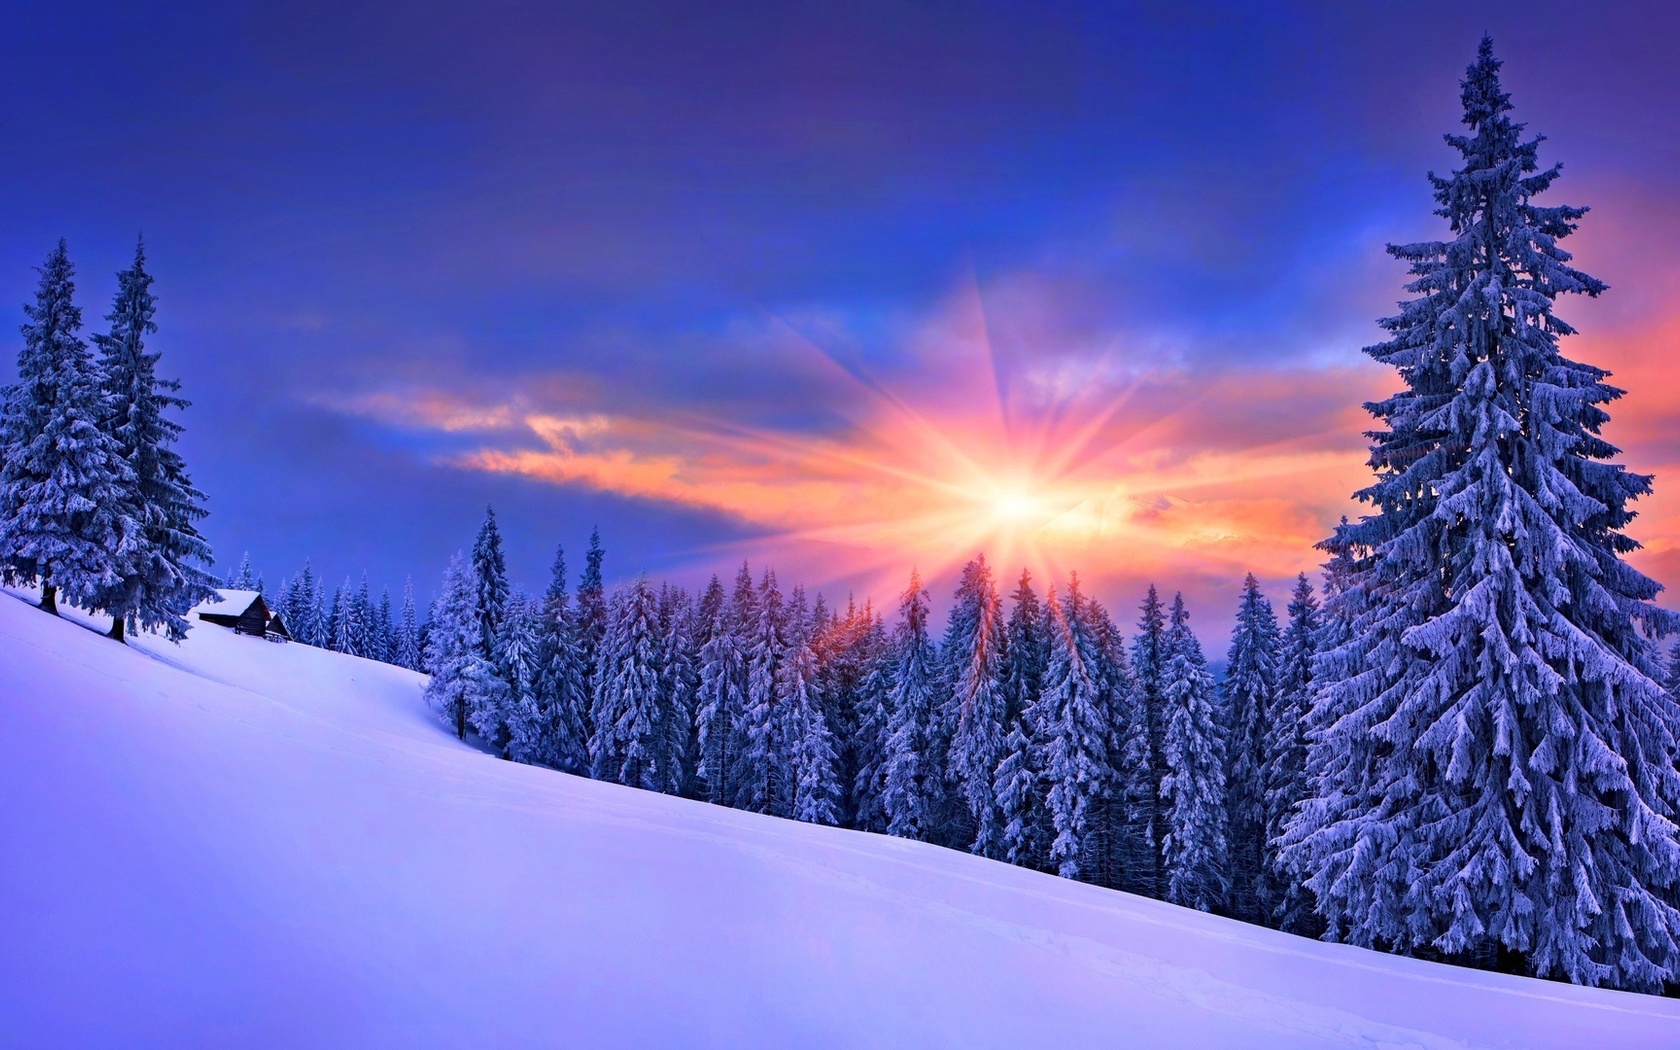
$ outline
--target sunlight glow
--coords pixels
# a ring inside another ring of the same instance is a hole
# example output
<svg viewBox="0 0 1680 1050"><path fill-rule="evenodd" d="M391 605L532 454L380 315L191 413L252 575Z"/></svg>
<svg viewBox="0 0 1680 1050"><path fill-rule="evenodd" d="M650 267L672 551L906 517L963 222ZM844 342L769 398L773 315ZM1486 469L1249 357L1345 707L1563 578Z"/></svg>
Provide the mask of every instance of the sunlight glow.
<svg viewBox="0 0 1680 1050"><path fill-rule="evenodd" d="M725 515L753 527L751 537L722 549L695 550L693 559L714 568L742 558L795 571L814 585L836 580L878 596L895 593L910 565L935 581L982 551L1006 575L1026 568L1044 582L1078 568L1091 580L1231 576L1252 570L1275 578L1315 567L1314 547L1362 479L1357 388L1370 377L1326 372L1279 376L1256 373L1219 379L1139 368L1114 355L1084 362L1036 352L1011 361L998 358L973 287L959 293L907 339L890 380L869 373L855 358L826 350L790 325L773 328L788 373L825 394L838 420L805 429L749 425L738 415L653 406L647 412L618 414L525 404L518 394L499 405L459 402L434 390L385 395L340 407L407 426L477 436L477 447L446 458L452 465ZM1304 390L1337 407L1279 441L1273 420L1245 417L1274 398L1299 398Z"/></svg>

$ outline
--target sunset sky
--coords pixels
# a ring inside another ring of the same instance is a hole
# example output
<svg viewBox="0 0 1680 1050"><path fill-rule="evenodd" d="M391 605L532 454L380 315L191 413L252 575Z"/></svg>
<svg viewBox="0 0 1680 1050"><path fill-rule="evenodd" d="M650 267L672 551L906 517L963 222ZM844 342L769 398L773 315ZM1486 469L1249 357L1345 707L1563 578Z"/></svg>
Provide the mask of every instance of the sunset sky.
<svg viewBox="0 0 1680 1050"><path fill-rule="evenodd" d="M221 5L21 5L0 42L0 302L14 304L0 335L0 379L8 379L36 263L67 236L92 328L143 230L161 304L156 345L192 400L184 451L213 509L206 529L226 568L246 550L272 583L310 558L332 581L368 568L377 587L412 574L423 595L494 502L519 583L540 590L556 541L579 563L592 524L601 527L614 580L643 571L693 584L746 558L841 598L849 588L889 601L917 565L944 601L957 564L984 549L1005 577L1076 570L1127 622L1146 582L1186 591L1204 634L1224 632L1243 572L1255 571L1277 602L1365 478L1362 404L1397 382L1359 353L1402 293L1403 273L1382 245L1440 235L1424 173L1454 163L1440 136L1458 127L1458 81L1483 31L1492 33L1518 113L1566 168L1554 198L1593 207L1570 247L1611 292L1559 309L1580 331L1570 355L1611 368L1626 390L1609 432L1630 467L1659 476L1635 528L1641 566L1673 588L1680 577L1680 9L1668 4L1205 5L879 4L350 5L300 2L255 15Z"/></svg>

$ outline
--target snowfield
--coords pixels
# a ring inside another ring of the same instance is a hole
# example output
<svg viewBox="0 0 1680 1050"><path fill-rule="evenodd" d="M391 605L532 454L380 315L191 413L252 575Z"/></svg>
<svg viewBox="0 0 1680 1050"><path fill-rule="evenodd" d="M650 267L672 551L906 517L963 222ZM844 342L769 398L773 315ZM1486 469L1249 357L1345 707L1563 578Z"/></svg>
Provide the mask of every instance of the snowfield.
<svg viewBox="0 0 1680 1050"><path fill-rule="evenodd" d="M1671 1047L1680 1046L1680 1002L1487 974L1316 943L924 845L746 814L500 761L455 741L421 704L421 677L393 667L199 624L179 648L147 635L125 648L0 593L0 1043L9 1046L580 1046Z"/></svg>

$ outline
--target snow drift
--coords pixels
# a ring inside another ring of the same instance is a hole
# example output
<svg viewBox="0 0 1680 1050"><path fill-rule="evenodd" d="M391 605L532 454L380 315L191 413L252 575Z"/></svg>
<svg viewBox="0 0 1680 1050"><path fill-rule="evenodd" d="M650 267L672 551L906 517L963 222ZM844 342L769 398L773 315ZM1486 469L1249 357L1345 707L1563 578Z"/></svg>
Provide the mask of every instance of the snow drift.
<svg viewBox="0 0 1680 1050"><path fill-rule="evenodd" d="M147 636L126 648L0 594L0 909L0 1042L21 1046L692 1046L1651 1047L1680 1045L1680 1002L1475 972L1312 942L915 843L756 816L500 761L456 742L421 704L421 677L386 665L199 625L179 648Z"/></svg>

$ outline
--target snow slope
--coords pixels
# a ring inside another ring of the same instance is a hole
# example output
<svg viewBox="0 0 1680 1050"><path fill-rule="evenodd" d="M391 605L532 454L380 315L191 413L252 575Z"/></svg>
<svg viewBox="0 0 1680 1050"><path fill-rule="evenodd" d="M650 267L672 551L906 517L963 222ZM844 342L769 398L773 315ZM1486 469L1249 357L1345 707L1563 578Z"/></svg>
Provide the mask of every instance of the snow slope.
<svg viewBox="0 0 1680 1050"><path fill-rule="evenodd" d="M456 743L421 706L419 676L379 664L199 625L180 648L147 636L127 649L0 593L0 1044L8 1046L613 1046L1680 1047L1680 1002L1440 967L1291 937L914 843L754 816L503 762Z"/></svg>

